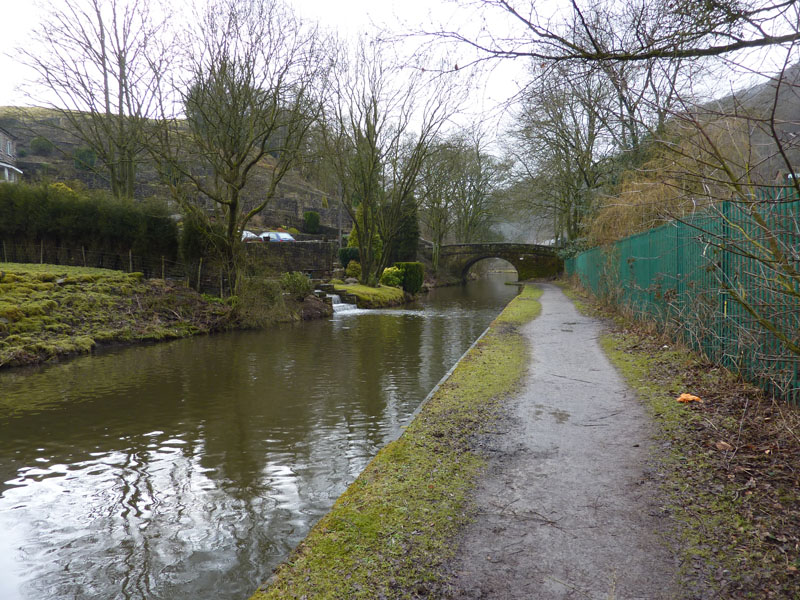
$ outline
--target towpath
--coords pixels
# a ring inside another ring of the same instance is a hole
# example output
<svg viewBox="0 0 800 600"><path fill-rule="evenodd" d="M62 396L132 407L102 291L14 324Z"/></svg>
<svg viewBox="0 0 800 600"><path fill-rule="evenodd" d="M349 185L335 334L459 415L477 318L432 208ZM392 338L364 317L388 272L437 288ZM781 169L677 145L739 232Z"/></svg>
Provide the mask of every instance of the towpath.
<svg viewBox="0 0 800 600"><path fill-rule="evenodd" d="M459 554L450 566L452 574L448 598L519 600L579 599L652 600L680 597L674 582L676 564L656 533L664 525L655 504L656 484L649 476L648 461L652 432L647 413L603 354L598 341L602 327L598 321L581 315L557 287L543 284L542 314L523 329L532 349L531 368L521 392L517 395L498 431L481 439L490 465L476 495L477 516L461 538Z"/></svg>

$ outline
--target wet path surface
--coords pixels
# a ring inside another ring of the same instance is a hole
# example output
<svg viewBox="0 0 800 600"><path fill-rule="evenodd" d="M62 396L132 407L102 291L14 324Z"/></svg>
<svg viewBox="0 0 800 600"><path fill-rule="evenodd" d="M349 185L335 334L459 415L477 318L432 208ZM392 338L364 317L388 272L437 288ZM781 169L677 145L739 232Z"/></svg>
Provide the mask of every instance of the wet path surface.
<svg viewBox="0 0 800 600"><path fill-rule="evenodd" d="M646 477L651 430L646 412L610 364L599 346L600 323L579 314L558 288L544 285L542 315L522 329L531 344L532 358L527 381L497 432L481 441L490 463L487 473L477 492L477 517L464 534L459 554L453 565L452 598L531 599L663 599L677 597L673 582L676 565L655 533L663 525L653 502L657 485Z"/></svg>

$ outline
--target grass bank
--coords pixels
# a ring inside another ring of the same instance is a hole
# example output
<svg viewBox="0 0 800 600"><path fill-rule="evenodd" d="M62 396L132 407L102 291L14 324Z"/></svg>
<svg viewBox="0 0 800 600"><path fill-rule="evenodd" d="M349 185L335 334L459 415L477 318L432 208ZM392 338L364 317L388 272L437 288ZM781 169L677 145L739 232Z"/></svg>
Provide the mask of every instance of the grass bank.
<svg viewBox="0 0 800 600"><path fill-rule="evenodd" d="M492 324L486 336L467 354L445 383L438 389L401 437L381 451L273 576L268 586L256 593L251 600L303 598L361 599L426 597L437 593L443 562L453 554L452 539L466 520L465 510L468 497L485 462L470 449L470 438L489 427L503 401L521 380L528 363L528 348L517 328L538 315L540 290L528 287L514 300Z"/></svg>
<svg viewBox="0 0 800 600"><path fill-rule="evenodd" d="M357 300L357 304L359 308L383 308L400 305L406 302L406 296L402 289L381 285L375 288L360 284L334 284L334 288L338 294L349 294L355 296Z"/></svg>
<svg viewBox="0 0 800 600"><path fill-rule="evenodd" d="M613 328L601 341L609 357L649 408L658 430L659 443L654 473L662 479L663 510L675 524L672 545L681 558L681 577L688 597L753 598L800 598L800 411L767 397L762 391L684 347L658 334L654 329L603 306L576 290L566 290L583 312L608 318ZM686 404L677 403L676 398L683 393L695 395L703 401Z"/></svg>
<svg viewBox="0 0 800 600"><path fill-rule="evenodd" d="M159 280L143 280L141 274L97 269L60 266L0 263L0 367L34 364L57 357L90 352L98 344L164 340L215 331L227 325L231 311L230 307L218 301L203 297L191 290Z"/></svg>

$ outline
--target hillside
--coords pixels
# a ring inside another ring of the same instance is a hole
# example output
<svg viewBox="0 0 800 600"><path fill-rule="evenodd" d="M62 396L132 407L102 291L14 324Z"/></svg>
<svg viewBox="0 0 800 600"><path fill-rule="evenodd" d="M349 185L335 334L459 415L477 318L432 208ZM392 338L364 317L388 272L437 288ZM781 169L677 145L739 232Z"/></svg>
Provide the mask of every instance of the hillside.
<svg viewBox="0 0 800 600"><path fill-rule="evenodd" d="M89 188L109 188L101 173L76 167L75 154L86 146L71 133L68 121L59 111L43 108L0 107L0 126L17 137L18 166L24 173L23 180L30 182L45 180L52 181L80 181ZM278 196L261 216L262 227L287 226L299 227L302 223L304 212L312 210L320 213L322 225L333 227L338 225L339 216L337 208L328 208L325 193L304 180L299 174L291 172L284 179L278 189ZM143 160L138 171L136 193L137 199L167 194L159 183L154 167ZM255 200L268 181L266 163L244 191L245 199ZM52 148L44 152L31 141L38 137L52 142Z"/></svg>
<svg viewBox="0 0 800 600"><path fill-rule="evenodd" d="M710 111L726 115L748 115L751 119L749 123L750 146L756 160L752 161L755 166L753 177L761 182L773 182L776 178L792 170L796 171L800 170L800 150L798 146L800 131L800 62L787 68L781 77L776 76L765 82L736 92L709 104L706 108ZM780 141L785 157L780 153L774 137ZM775 135L770 128L770 121L775 123Z"/></svg>

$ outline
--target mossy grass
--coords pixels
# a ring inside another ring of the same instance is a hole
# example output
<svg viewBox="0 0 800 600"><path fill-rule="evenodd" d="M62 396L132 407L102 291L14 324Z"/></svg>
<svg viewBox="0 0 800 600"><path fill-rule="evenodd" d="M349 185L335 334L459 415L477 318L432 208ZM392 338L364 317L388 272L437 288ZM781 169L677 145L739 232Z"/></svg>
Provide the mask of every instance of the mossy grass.
<svg viewBox="0 0 800 600"><path fill-rule="evenodd" d="M468 353L399 439L384 447L274 575L268 586L254 594L253 600L304 598L370 599L426 597L436 593L444 561L453 554L453 538L467 519L468 495L486 462L472 450L471 439L491 425L503 402L520 382L528 364L528 348L517 327L535 317L540 310L538 289L526 288L497 318L481 341Z"/></svg>
<svg viewBox="0 0 800 600"><path fill-rule="evenodd" d="M334 284L334 288L338 293L349 294L356 296L359 308L381 308L400 305L406 301L406 296L402 289L383 285L376 287L372 287L360 284Z"/></svg>
<svg viewBox="0 0 800 600"><path fill-rule="evenodd" d="M670 542L681 559L685 597L768 598L800 598L800 412L767 396L760 390L663 335L650 324L634 321L630 316L602 305L582 292L568 286L564 289L582 312L610 318L611 331L600 340L605 352L652 414L657 437L653 458L655 470L662 476L662 508L675 525ZM675 400L684 391L700 397L703 403L681 404Z"/></svg>
<svg viewBox="0 0 800 600"><path fill-rule="evenodd" d="M141 273L127 273L102 269L48 265L0 263L0 367L34 364L61 356L91 352L97 343L151 341L183 337L224 328L229 321L230 307L217 302L210 302L191 290L159 280L143 280Z"/></svg>

